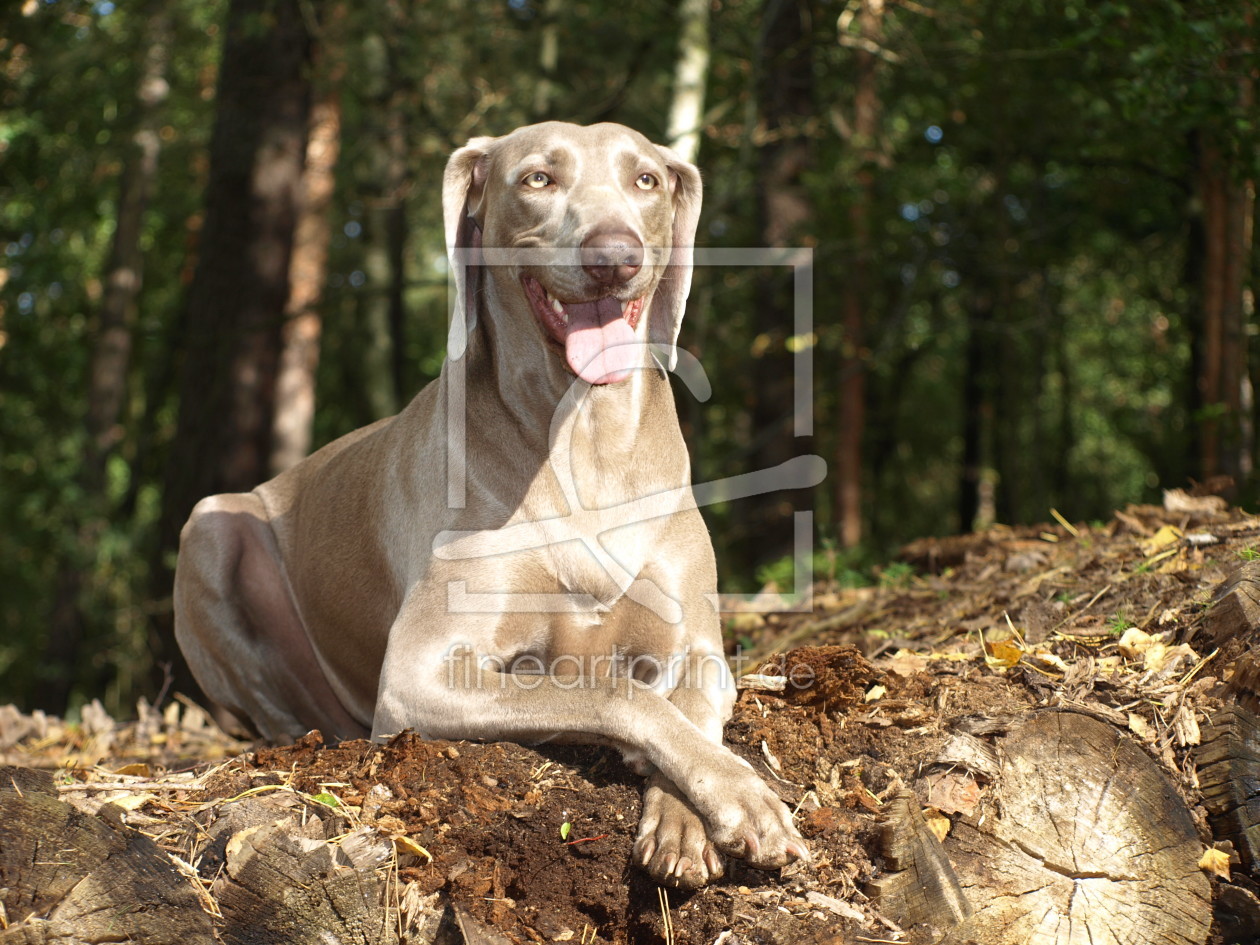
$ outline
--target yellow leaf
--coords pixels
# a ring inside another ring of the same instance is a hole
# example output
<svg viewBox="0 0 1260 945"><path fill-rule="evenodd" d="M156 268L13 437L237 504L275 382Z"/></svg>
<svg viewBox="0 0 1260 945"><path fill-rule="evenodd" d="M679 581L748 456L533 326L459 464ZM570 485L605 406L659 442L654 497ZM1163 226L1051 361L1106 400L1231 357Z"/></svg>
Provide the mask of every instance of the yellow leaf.
<svg viewBox="0 0 1260 945"><path fill-rule="evenodd" d="M1137 659L1154 647L1163 645L1159 637L1153 636L1136 627L1131 627L1125 630L1118 643L1118 648L1121 654L1130 659Z"/></svg>
<svg viewBox="0 0 1260 945"><path fill-rule="evenodd" d="M152 795L129 794L119 797L110 797L109 803L116 805L128 811L136 811L154 799Z"/></svg>
<svg viewBox="0 0 1260 945"><path fill-rule="evenodd" d="M877 684L870 689L865 695L865 702L871 702L876 701L884 696L887 692L886 688L882 685Z"/></svg>
<svg viewBox="0 0 1260 945"><path fill-rule="evenodd" d="M1184 537L1184 533L1174 526L1164 525L1150 538L1141 543L1141 549L1144 555L1150 556L1180 542Z"/></svg>
<svg viewBox="0 0 1260 945"><path fill-rule="evenodd" d="M986 656L985 660L987 665L993 668L1010 668L1016 666L1022 657L1023 651L1019 644L1013 640L1005 640L991 643L985 642Z"/></svg>
<svg viewBox="0 0 1260 945"><path fill-rule="evenodd" d="M1227 881L1230 879L1230 858L1228 854L1220 850L1208 848L1204 853L1198 864L1199 868L1205 872L1215 875Z"/></svg>
<svg viewBox="0 0 1260 945"><path fill-rule="evenodd" d="M434 858L425 848L409 837L402 835L393 838L393 842L395 850L400 853L406 853L425 858L427 862L432 863Z"/></svg>
<svg viewBox="0 0 1260 945"><path fill-rule="evenodd" d="M926 821L929 828L939 841L943 842L949 834L952 824L948 817L933 809L926 809L924 812Z"/></svg>
<svg viewBox="0 0 1260 945"><path fill-rule="evenodd" d="M145 763L131 763L115 769L115 773L119 775L145 777L151 777L150 767Z"/></svg>

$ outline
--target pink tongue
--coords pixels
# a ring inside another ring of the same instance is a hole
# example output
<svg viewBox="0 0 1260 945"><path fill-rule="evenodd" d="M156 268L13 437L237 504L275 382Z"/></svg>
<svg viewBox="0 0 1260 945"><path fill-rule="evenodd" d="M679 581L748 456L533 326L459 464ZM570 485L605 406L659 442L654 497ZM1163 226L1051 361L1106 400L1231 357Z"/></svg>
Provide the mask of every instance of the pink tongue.
<svg viewBox="0 0 1260 945"><path fill-rule="evenodd" d="M590 384L608 384L625 379L636 366L638 352L636 339L632 329L622 316L620 302L611 297L588 303L566 303L565 308L569 318L565 344L567 362L572 370Z"/></svg>

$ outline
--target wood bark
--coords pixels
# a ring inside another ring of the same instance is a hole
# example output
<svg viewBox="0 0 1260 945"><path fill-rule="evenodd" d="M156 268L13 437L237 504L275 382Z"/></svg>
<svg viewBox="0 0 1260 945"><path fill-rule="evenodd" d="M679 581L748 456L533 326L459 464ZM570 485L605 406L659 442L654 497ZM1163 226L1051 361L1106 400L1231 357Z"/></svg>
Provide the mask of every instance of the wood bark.
<svg viewBox="0 0 1260 945"><path fill-rule="evenodd" d="M1228 706L1214 716L1211 723L1203 728L1202 744L1195 758L1201 788L1212 823L1214 836L1231 842L1244 867L1254 874L1260 863L1260 798L1254 789L1260 777L1260 723L1254 713L1241 706Z"/></svg>
<svg viewBox="0 0 1260 945"><path fill-rule="evenodd" d="M387 916L380 899L380 880L371 872L359 872L341 850L322 839L323 826L314 818L303 828L290 820L240 831L228 842L225 868L211 890L227 920L221 935L228 945L249 945L282 941L299 945L318 945L330 941L371 945L385 940Z"/></svg>
<svg viewBox="0 0 1260 945"><path fill-rule="evenodd" d="M311 39L300 0L232 0L227 13L199 259L187 294L178 420L165 478L153 583L158 600L169 594L171 562L180 530L197 500L209 494L249 490L267 477L285 308L289 297L289 263L301 196L310 106ZM167 612L155 615L158 661L176 667L175 684L184 691L197 691L179 656Z"/></svg>
<svg viewBox="0 0 1260 945"><path fill-rule="evenodd" d="M559 19L564 8L562 0L545 0L542 8L538 66L539 74L535 83L532 110L535 121L547 120L553 117L554 102L558 86L557 75L559 52Z"/></svg>
<svg viewBox="0 0 1260 945"><path fill-rule="evenodd" d="M110 942L136 941L164 945L211 945L216 941L210 917L204 910L196 887L151 840L122 826L116 819L121 810L106 806L101 817L92 817L57 799L55 786L50 775L11 767L0 767L0 901L6 921L0 924L0 945L93 945Z"/></svg>
<svg viewBox="0 0 1260 945"><path fill-rule="evenodd" d="M1214 589L1207 611L1203 614L1202 629L1208 648L1224 647L1235 640L1249 649L1254 646L1260 631L1260 561L1249 561L1237 568Z"/></svg>
<svg viewBox="0 0 1260 945"><path fill-rule="evenodd" d="M966 308L966 334L965 357L962 382L963 411L962 464L958 498L959 527L962 532L985 528L992 523L994 514L991 489L985 502L985 486L991 486L991 480L986 478L986 433L992 426L993 410L988 367L991 363L992 297L987 292L974 293Z"/></svg>
<svg viewBox="0 0 1260 945"><path fill-rule="evenodd" d="M383 21L377 45L380 53L369 58L369 85L377 108L385 116L380 130L367 144L367 177L359 187L370 195L364 229L363 268L367 278L366 291L356 296L362 328L360 388L363 394L364 423L394 414L414 394L406 364L406 313L404 305L408 227L405 201L411 184L407 124L410 103L405 64L399 61L401 52L391 33L407 27L400 19Z"/></svg>

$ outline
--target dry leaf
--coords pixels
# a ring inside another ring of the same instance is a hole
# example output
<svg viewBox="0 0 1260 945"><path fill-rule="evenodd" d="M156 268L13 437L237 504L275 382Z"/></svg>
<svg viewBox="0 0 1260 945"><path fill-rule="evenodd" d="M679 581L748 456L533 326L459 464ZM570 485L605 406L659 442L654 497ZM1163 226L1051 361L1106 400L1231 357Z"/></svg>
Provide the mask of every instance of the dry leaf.
<svg viewBox="0 0 1260 945"><path fill-rule="evenodd" d="M1143 666L1145 671L1156 676L1167 675L1180 670L1183 665L1187 665L1197 660L1197 654L1186 643L1171 647L1160 643L1147 650L1143 657Z"/></svg>
<svg viewBox="0 0 1260 945"><path fill-rule="evenodd" d="M1142 542L1140 547L1143 554L1149 556L1154 555L1180 542L1184 538L1184 533L1174 526L1164 525L1150 538Z"/></svg>
<svg viewBox="0 0 1260 945"><path fill-rule="evenodd" d="M867 691L865 698L866 703L876 701L881 698L887 693L887 689L883 685L877 684Z"/></svg>
<svg viewBox="0 0 1260 945"><path fill-rule="evenodd" d="M925 671L928 665L928 660L919 654L907 649L901 649L889 660L888 667L890 671L905 678L909 678Z"/></svg>
<svg viewBox="0 0 1260 945"><path fill-rule="evenodd" d="M982 793L980 787L974 778L956 771L950 771L945 773L929 775L927 779L928 785L928 803L940 811L968 815L972 814L978 806Z"/></svg>
<svg viewBox="0 0 1260 945"><path fill-rule="evenodd" d="M400 853L410 854L424 858L429 863L433 863L433 857L425 848L409 837L405 835L400 835L392 838L395 850Z"/></svg>
<svg viewBox="0 0 1260 945"><path fill-rule="evenodd" d="M1150 725L1140 716L1133 713L1128 713L1128 726L1130 730L1141 738L1146 741L1154 741L1154 733Z"/></svg>
<svg viewBox="0 0 1260 945"><path fill-rule="evenodd" d="M1198 864L1199 869L1228 881L1230 878L1230 858L1228 854L1220 850L1208 848L1204 853Z"/></svg>
<svg viewBox="0 0 1260 945"><path fill-rule="evenodd" d="M952 824L948 817L942 815L939 811L929 808L924 810L924 815L927 825L939 842L944 842L950 831Z"/></svg>
<svg viewBox="0 0 1260 945"><path fill-rule="evenodd" d="M986 655L985 662L990 668L1011 668L1018 664L1023 655L1023 648L1015 640L1004 640L991 643L986 641L985 646Z"/></svg>
<svg viewBox="0 0 1260 945"><path fill-rule="evenodd" d="M1153 636L1138 628L1132 627L1125 630L1118 643L1118 648L1121 654L1129 659L1139 659L1152 647L1156 645L1162 645L1161 639L1157 636Z"/></svg>

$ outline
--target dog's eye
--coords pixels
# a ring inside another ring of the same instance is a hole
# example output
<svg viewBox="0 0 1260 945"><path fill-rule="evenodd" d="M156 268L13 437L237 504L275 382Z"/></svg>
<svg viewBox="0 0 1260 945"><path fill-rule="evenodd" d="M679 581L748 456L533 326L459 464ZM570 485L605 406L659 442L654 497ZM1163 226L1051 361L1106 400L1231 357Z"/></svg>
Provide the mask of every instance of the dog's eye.
<svg viewBox="0 0 1260 945"><path fill-rule="evenodd" d="M525 185L534 189L541 189L545 188L553 183L552 178L544 172L538 171L527 175L523 182Z"/></svg>
<svg viewBox="0 0 1260 945"><path fill-rule="evenodd" d="M642 190L652 190L658 186L657 179L653 174L645 173L639 176L635 182L637 187Z"/></svg>

